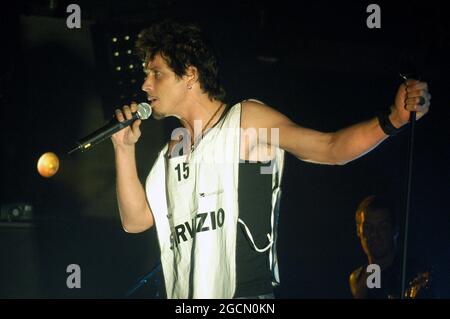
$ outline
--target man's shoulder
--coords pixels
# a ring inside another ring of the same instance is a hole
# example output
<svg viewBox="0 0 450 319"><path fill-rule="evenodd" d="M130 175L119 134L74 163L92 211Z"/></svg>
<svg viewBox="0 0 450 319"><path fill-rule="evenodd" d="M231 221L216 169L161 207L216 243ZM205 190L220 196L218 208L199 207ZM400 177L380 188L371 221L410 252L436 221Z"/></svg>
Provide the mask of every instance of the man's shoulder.
<svg viewBox="0 0 450 319"><path fill-rule="evenodd" d="M349 279L350 283L359 281L361 279L364 272L364 269L367 268L363 265L352 271L349 277Z"/></svg>
<svg viewBox="0 0 450 319"><path fill-rule="evenodd" d="M351 292L354 298L365 298L367 293L367 290L365 285L365 281L364 270L366 269L366 265L363 265L351 272L350 276L349 277L349 284Z"/></svg>
<svg viewBox="0 0 450 319"><path fill-rule="evenodd" d="M270 108L267 104L259 100L253 99L246 99L241 102L241 109L243 113L245 112L246 114L264 111L269 108Z"/></svg>
<svg viewBox="0 0 450 319"><path fill-rule="evenodd" d="M257 116L263 116L265 104L262 102L258 100L252 99L246 99L248 100L244 100L240 103L241 105L241 127L244 129L252 127L256 127L255 122Z"/></svg>
<svg viewBox="0 0 450 319"><path fill-rule="evenodd" d="M275 123L279 124L290 121L289 119L273 107L261 101L254 99L249 99L241 102L241 127L245 129L246 128L259 128L264 127L266 128L274 126Z"/></svg>
<svg viewBox="0 0 450 319"><path fill-rule="evenodd" d="M363 272L366 267L364 266L365 265L361 266L352 271L350 275L351 278L359 278Z"/></svg>

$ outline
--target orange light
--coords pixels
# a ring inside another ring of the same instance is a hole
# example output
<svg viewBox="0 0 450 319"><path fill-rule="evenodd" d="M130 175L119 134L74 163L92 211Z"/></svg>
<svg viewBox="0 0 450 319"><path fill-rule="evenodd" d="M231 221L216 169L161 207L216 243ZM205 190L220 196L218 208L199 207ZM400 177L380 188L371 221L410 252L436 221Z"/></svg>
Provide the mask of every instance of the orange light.
<svg viewBox="0 0 450 319"><path fill-rule="evenodd" d="M51 177L56 174L59 168L59 160L56 154L52 152L47 152L42 155L39 159L37 165L37 169L40 175L47 178Z"/></svg>

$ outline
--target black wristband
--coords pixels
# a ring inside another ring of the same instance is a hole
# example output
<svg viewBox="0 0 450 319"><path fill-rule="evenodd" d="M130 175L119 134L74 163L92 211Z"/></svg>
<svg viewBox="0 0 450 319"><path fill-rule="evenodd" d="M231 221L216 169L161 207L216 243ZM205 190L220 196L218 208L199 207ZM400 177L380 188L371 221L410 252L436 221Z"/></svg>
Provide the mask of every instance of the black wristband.
<svg viewBox="0 0 450 319"><path fill-rule="evenodd" d="M404 126L400 128L396 128L392 123L389 118L389 113L385 112L380 112L377 117L381 128L385 134L391 136L395 135L403 130L405 126Z"/></svg>

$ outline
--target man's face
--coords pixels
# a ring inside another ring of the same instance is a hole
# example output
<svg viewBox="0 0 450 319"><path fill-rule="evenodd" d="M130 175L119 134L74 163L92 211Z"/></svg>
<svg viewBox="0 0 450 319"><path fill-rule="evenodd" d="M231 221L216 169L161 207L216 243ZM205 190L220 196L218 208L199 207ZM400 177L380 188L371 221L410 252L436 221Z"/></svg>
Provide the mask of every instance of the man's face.
<svg viewBox="0 0 450 319"><path fill-rule="evenodd" d="M383 258L385 256L394 249L394 230L391 221L389 212L385 209L369 210L364 211L361 215L362 221L359 227L359 234L362 246L366 254L371 256L375 259Z"/></svg>
<svg viewBox="0 0 450 319"><path fill-rule="evenodd" d="M141 89L146 92L148 100L149 100L153 110L153 116L158 119L176 114L179 106L184 99L186 93L187 87L183 79L176 76L176 75L167 64L160 54L157 54L154 58L146 63L144 70L146 77Z"/></svg>

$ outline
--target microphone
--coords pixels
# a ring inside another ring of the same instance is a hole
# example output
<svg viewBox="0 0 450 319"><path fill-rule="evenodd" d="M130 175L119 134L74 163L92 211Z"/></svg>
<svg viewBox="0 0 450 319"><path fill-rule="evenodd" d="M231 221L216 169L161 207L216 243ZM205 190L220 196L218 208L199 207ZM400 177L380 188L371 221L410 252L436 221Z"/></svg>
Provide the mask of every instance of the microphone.
<svg viewBox="0 0 450 319"><path fill-rule="evenodd" d="M152 113L152 109L150 105L144 102L137 105L137 112L133 113L131 119L120 122L115 118L114 118L107 124L84 138L77 141L77 146L67 153L70 154L79 150L82 152L92 148L92 147L110 137L115 133L131 125L135 120L139 119L144 120L149 118Z"/></svg>

